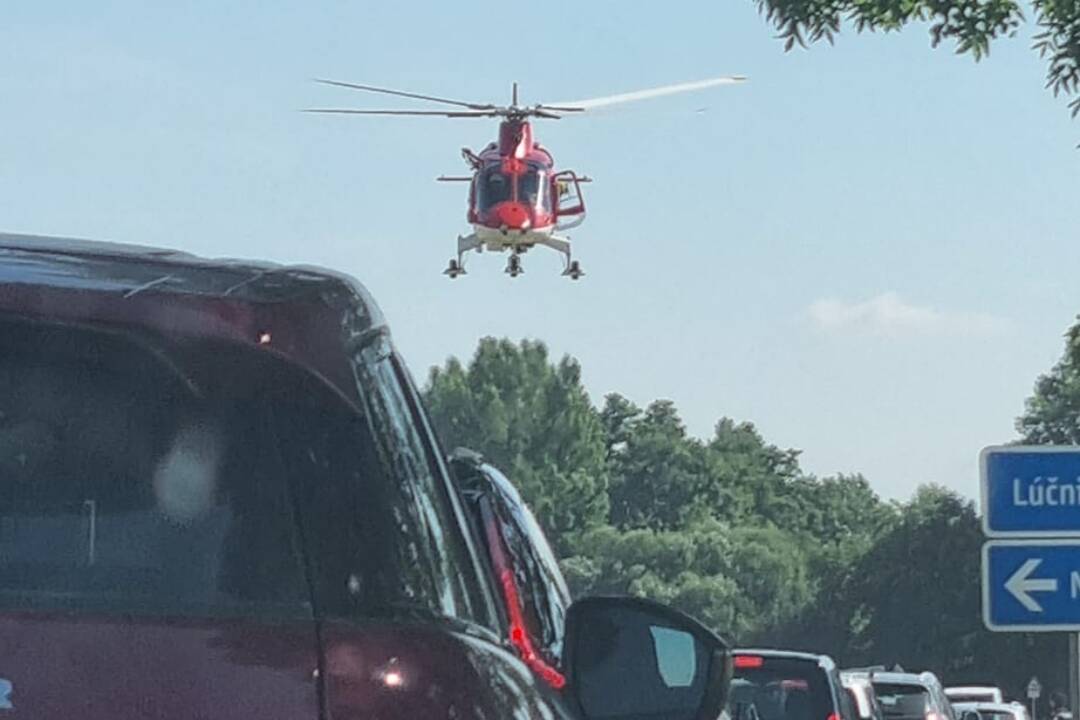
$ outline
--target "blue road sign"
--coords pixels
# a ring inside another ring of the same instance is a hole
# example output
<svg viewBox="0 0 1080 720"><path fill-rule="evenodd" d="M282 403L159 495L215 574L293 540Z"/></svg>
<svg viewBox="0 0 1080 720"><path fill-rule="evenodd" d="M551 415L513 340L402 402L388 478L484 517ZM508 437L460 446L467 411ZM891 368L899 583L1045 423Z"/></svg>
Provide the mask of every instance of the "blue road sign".
<svg viewBox="0 0 1080 720"><path fill-rule="evenodd" d="M1044 446L1005 446L985 448L980 457L983 527L986 535L992 537L1026 536L1031 537L1080 537L1080 447Z"/></svg>
<svg viewBox="0 0 1080 720"><path fill-rule="evenodd" d="M1020 539L989 541L983 546L982 583L984 624L992 631L1080 631L1080 539Z"/></svg>

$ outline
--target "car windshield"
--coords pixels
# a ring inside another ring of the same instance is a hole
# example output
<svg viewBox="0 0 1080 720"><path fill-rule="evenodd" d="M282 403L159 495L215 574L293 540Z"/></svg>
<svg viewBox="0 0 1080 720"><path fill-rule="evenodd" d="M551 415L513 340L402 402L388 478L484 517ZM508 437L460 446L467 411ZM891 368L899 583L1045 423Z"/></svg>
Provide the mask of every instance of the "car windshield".
<svg viewBox="0 0 1080 720"><path fill-rule="evenodd" d="M376 459L364 418L312 377L267 355L218 345L160 350L121 335L3 323L0 367L0 608L94 609L115 613L311 616L313 604L309 576L325 613L346 616L377 612L396 603L428 602L438 610L438 593L415 568L421 557L405 501Z"/></svg>
<svg viewBox="0 0 1080 720"><path fill-rule="evenodd" d="M879 702L886 717L891 718L917 719L922 720L926 718L928 712L931 708L929 691L920 685L879 683L875 682L874 687Z"/></svg>
<svg viewBox="0 0 1080 720"><path fill-rule="evenodd" d="M814 661L764 657L760 663L740 663L737 656L735 672L728 703L728 713L733 720L826 720L835 710L826 673Z"/></svg>

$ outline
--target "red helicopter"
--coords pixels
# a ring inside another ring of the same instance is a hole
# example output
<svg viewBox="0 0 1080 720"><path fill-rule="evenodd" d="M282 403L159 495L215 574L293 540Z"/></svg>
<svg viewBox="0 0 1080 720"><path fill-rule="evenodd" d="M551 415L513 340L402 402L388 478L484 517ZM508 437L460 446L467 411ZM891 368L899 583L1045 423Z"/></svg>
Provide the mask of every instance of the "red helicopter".
<svg viewBox="0 0 1080 720"><path fill-rule="evenodd" d="M564 275L576 280L584 274L578 261L572 259L570 239L557 233L581 225L586 212L581 185L592 180L569 170L556 171L552 154L534 140L530 118L559 119L602 107L744 81L742 76L725 76L584 100L526 106L519 105L517 83L513 84L511 105L503 106L487 103L475 103L366 85L328 80L316 80L323 84L432 102L462 108L454 110L309 109L304 112L359 115L437 116L452 118L501 118L498 141L490 143L478 154L465 147L461 152L473 175L464 177L439 176L438 181L470 182L467 219L474 231L466 236L458 236L457 259L451 259L444 273L452 278L465 274L464 254L471 250L511 251L506 271L512 278L522 273L521 255L536 245L546 246L562 254L565 260Z"/></svg>

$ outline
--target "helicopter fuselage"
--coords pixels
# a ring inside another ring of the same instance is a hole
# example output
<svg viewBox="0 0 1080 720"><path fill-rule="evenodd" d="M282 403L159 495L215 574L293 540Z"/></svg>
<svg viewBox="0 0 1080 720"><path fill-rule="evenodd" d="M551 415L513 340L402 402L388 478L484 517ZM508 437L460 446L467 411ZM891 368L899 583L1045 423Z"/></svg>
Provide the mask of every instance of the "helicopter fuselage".
<svg viewBox="0 0 1080 720"><path fill-rule="evenodd" d="M473 178L470 190L468 219L477 235L487 243L501 244L528 243L530 235L550 235L556 226L557 198L553 156L534 141L531 125L525 120L507 119L500 124L499 140L490 144L475 157Z"/></svg>

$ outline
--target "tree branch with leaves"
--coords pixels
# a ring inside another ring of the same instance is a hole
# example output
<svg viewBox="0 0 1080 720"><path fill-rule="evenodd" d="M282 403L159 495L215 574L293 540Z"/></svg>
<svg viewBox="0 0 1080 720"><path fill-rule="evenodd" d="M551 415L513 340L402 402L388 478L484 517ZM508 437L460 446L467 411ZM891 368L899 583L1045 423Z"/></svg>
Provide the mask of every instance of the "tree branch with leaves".
<svg viewBox="0 0 1080 720"><path fill-rule="evenodd" d="M896 31L914 22L930 22L931 45L935 47L944 41L954 43L957 54L971 54L977 62L989 53L991 42L1002 36L1013 36L1026 18L1021 4L1013 0L756 0L760 11L779 32L787 50L824 40L832 43L846 21L860 31ZM1033 47L1048 63L1046 86L1055 94L1076 95L1080 89L1080 0L1033 0L1029 7L1037 27ZM1076 97L1069 104L1073 116L1080 114L1080 97Z"/></svg>

